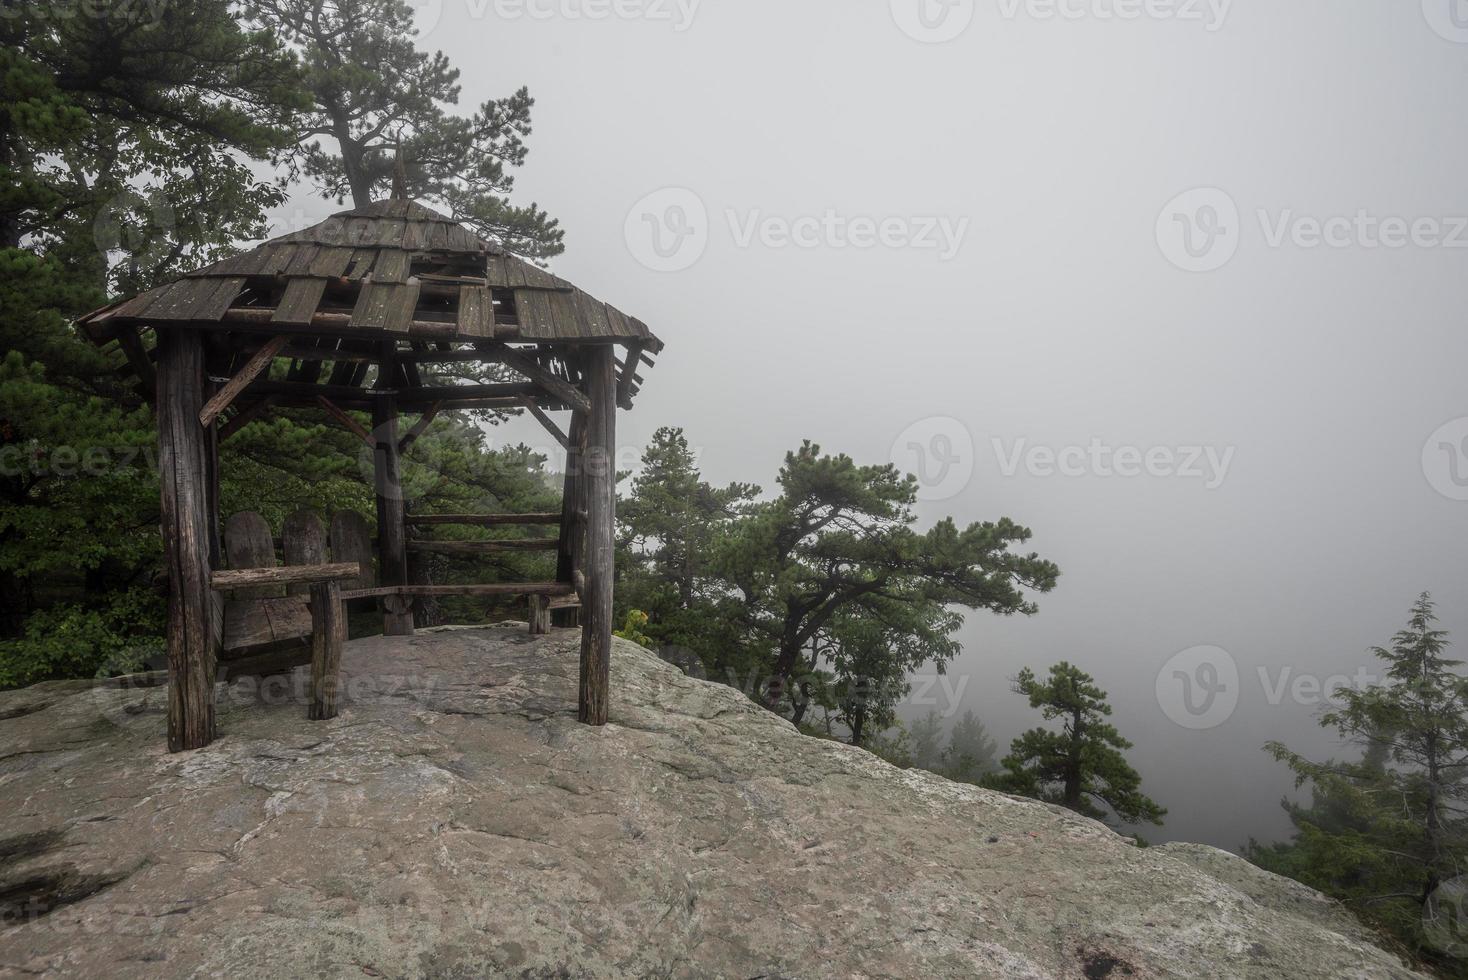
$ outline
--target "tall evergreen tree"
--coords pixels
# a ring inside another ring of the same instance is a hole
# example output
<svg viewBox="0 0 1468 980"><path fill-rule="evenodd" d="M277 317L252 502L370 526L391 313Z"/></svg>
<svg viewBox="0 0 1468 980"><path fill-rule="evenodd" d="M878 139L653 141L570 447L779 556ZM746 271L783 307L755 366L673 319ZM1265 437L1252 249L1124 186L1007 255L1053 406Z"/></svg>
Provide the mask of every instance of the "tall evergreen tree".
<svg viewBox="0 0 1468 980"><path fill-rule="evenodd" d="M437 206L486 237L527 258L549 258L563 251L563 233L556 222L533 203L524 208L508 202L515 182L507 170L525 162L533 101L524 87L505 98L486 100L469 116L452 113L460 98L459 72L442 53L419 50L411 5L402 0L247 0L247 9L261 23L285 38L300 54L312 107L301 120L296 161L304 174L333 196L361 206L387 194L400 151L410 196Z"/></svg>
<svg viewBox="0 0 1468 980"><path fill-rule="evenodd" d="M681 429L664 427L656 431L643 454L640 469L617 508L619 552L617 570L620 577L616 594L623 618L630 609L641 609L650 619L642 629L659 647L676 647L695 655L716 679L741 686L736 675L748 669L735 623L728 586L719 578L713 562L721 540L748 509L759 488L744 483L715 488L701 478L695 454Z"/></svg>
<svg viewBox="0 0 1468 980"><path fill-rule="evenodd" d="M945 775L957 781L976 783L996 769L997 745L973 710L965 710L963 716L954 724L943 758Z"/></svg>
<svg viewBox="0 0 1468 980"><path fill-rule="evenodd" d="M941 772L944 760L944 733L940 716L936 711L930 710L927 714L908 726L909 747L913 766L934 772Z"/></svg>
<svg viewBox="0 0 1468 980"><path fill-rule="evenodd" d="M1141 777L1125 760L1123 752L1133 746L1107 720L1112 712L1105 692L1096 685L1093 678L1069 663L1062 662L1051 667L1047 680L1039 680L1030 668L1023 669L1015 680L1015 691L1028 697L1031 707L1039 709L1046 720L1063 719L1060 732L1035 727L1014 740L997 783L1006 790L1056 803L1096 819L1105 819L1110 812L1130 823L1150 822L1159 824L1166 811L1140 791Z"/></svg>
<svg viewBox="0 0 1468 980"><path fill-rule="evenodd" d="M1292 844L1268 848L1253 846L1250 857L1343 899L1395 932L1424 955L1433 955L1434 923L1448 915L1437 903L1440 888L1468 870L1468 682L1458 670L1462 662L1447 658L1448 634L1437 627L1432 600L1425 592L1413 606L1406 627L1394 636L1390 647L1372 650L1385 667L1383 683L1336 692L1336 706L1321 716L1321 724L1366 750L1360 763L1314 763L1275 741L1266 750L1293 770L1297 786L1310 782L1316 803L1310 808L1287 807L1298 831Z"/></svg>
<svg viewBox="0 0 1468 980"><path fill-rule="evenodd" d="M0 15L0 296L0 613L0 687L93 672L103 665L133 663L150 651L161 629L162 603L153 581L159 550L153 420L139 394L119 381L120 357L79 340L68 318L103 303L110 290L148 286L181 266L208 261L234 238L259 234L265 207L279 200L278 192L256 178L246 164L290 143L284 123L295 110L292 65L269 36L241 28L227 0L79 6L62 14L52 5L4 0Z"/></svg>

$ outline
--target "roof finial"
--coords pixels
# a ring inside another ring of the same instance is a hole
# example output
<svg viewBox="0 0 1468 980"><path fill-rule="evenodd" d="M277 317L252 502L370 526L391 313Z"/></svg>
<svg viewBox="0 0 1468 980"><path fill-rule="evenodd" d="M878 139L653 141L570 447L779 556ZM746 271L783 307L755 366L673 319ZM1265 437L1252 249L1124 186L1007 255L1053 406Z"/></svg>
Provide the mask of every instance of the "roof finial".
<svg viewBox="0 0 1468 980"><path fill-rule="evenodd" d="M408 201L407 177L403 154L401 138L399 137L396 143L396 150L393 168L391 199Z"/></svg>

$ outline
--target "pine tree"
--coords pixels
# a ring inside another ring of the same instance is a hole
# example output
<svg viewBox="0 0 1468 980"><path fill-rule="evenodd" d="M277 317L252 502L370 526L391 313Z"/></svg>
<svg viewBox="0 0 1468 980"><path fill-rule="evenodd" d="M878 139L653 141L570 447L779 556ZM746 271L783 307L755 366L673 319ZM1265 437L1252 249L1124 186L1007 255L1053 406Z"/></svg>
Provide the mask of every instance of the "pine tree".
<svg viewBox="0 0 1468 980"><path fill-rule="evenodd" d="M1375 647L1372 652L1385 666L1383 683L1336 692L1336 706L1321 716L1321 723L1365 750L1360 763L1314 763L1275 741L1265 748L1294 771L1297 785L1312 784L1314 804L1306 809L1285 804L1297 831L1294 842L1267 848L1254 844L1249 855L1267 867L1287 873L1348 902L1388 928L1425 955L1433 955L1434 922L1446 913L1436 906L1438 890L1468 869L1468 825L1463 815L1468 796L1468 681L1456 670L1462 662L1447 658L1448 634L1437 628L1431 597L1424 593L1412 607L1407 626L1393 637L1390 648Z"/></svg>
<svg viewBox="0 0 1468 980"><path fill-rule="evenodd" d="M948 744L944 751L944 772L948 777L957 781L976 783L996 768L997 743L988 734L986 728L972 710L965 710L964 715L953 727Z"/></svg>
<svg viewBox="0 0 1468 980"><path fill-rule="evenodd" d="M944 760L943 732L941 719L937 712L930 710L925 716L911 723L908 727L908 733L911 757L915 767L941 773Z"/></svg>
<svg viewBox="0 0 1468 980"><path fill-rule="evenodd" d="M1031 707L1040 709L1045 720L1063 719L1061 732L1036 727L1015 739L1003 763L1004 771L996 783L1009 791L1056 803L1088 816L1104 820L1110 812L1128 823L1149 822L1159 824L1166 811L1140 792L1141 777L1126 761L1123 752L1133 746L1106 720L1112 714L1106 693L1096 685L1093 678L1069 663L1062 662L1051 667L1048 679L1041 682L1030 668L1024 668L1015 680L1015 692L1027 695Z"/></svg>
<svg viewBox="0 0 1468 980"><path fill-rule="evenodd" d="M248 167L290 141L283 123L294 111L291 62L267 36L240 28L226 0L138 4L58 13L53 5L5 1L0 22L0 300L0 593L0 687L134 666L156 650L164 606L154 578L160 553L153 419L139 394L119 380L120 354L101 351L78 337L67 320L104 302L110 290L147 286L183 266L208 261L235 238L259 234L265 207L280 200L278 192L257 179Z"/></svg>
<svg viewBox="0 0 1468 980"><path fill-rule="evenodd" d="M963 622L959 609L984 609L1003 614L1036 612L1024 589L1047 593L1058 579L1058 567L1036 555L1009 551L1029 539L1031 532L1006 518L960 528L947 518L922 533L914 529L917 481L888 465L859 466L847 455L826 455L809 440L787 456L779 475L780 496L753 507L748 518L737 522L720 551L720 573L743 600L741 615L753 643L773 651L765 700L773 707L791 699L792 719L799 723L808 704L794 679L815 669L821 647L842 651L842 624L878 624L889 644L903 644L889 662L905 662L910 669L927 662L945 663L956 651L949 637ZM876 651L851 649L844 660L853 679L863 673L858 661L874 661Z"/></svg>
<svg viewBox="0 0 1468 980"><path fill-rule="evenodd" d="M300 124L296 161L302 172L334 197L362 206L387 194L400 151L410 197L440 207L484 236L525 257L548 258L563 252L563 233L556 222L533 203L523 208L508 203L515 182L507 170L525 162L533 101L524 87L505 98L486 100L468 117L450 112L460 99L459 72L441 52L428 53L417 48L412 6L400 0L248 0L246 7L259 22L286 39L299 52L311 103Z"/></svg>
<svg viewBox="0 0 1468 980"><path fill-rule="evenodd" d="M618 506L618 583L616 595L621 617L638 608L650 617L644 629L659 647L678 647L695 656L716 679L740 686L738 675L749 667L731 608L734 599L714 568L716 553L729 528L746 513L759 488L738 482L719 489L702 480L696 457L681 429L664 427L656 431L643 454L640 468Z"/></svg>

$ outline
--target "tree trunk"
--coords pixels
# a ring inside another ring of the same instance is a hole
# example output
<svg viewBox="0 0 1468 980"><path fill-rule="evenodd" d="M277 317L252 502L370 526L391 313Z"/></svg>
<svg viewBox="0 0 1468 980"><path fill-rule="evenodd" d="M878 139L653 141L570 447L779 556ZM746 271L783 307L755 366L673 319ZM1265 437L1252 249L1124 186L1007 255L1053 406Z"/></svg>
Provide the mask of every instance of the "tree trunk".
<svg viewBox="0 0 1468 980"><path fill-rule="evenodd" d="M15 138L13 121L10 112L0 107L0 169L10 173L15 157ZM21 236L19 223L11 211L0 212L0 248L19 248L21 240Z"/></svg>
<svg viewBox="0 0 1468 980"><path fill-rule="evenodd" d="M1062 804L1068 808L1079 812L1081 801L1082 782L1081 761L1081 752L1084 734L1084 725L1081 719L1081 709L1077 708L1072 711L1071 738L1065 774Z"/></svg>
<svg viewBox="0 0 1468 980"><path fill-rule="evenodd" d="M332 109L333 135L338 143L344 171L353 199L354 207L361 208L371 203L371 182L365 173L365 147L358 141L353 139L350 134L350 126L344 114Z"/></svg>

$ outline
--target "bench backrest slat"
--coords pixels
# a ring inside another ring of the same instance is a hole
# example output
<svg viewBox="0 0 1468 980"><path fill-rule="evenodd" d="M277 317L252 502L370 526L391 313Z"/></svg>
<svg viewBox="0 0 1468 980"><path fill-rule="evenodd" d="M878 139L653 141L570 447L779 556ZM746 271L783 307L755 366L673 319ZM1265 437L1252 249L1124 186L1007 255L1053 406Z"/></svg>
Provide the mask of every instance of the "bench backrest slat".
<svg viewBox="0 0 1468 980"><path fill-rule="evenodd" d="M269 525L261 515L255 512L245 511L228 516L224 529L226 562L230 569L273 567L276 563L275 551ZM283 591L278 587L260 587L237 590L233 598L253 598L279 596Z"/></svg>
<svg viewBox="0 0 1468 980"><path fill-rule="evenodd" d="M282 530L282 553L285 565L315 565L328 563L326 535L319 517L313 510L300 510L290 515L285 519ZM307 583L287 587L289 594L308 594L311 588Z"/></svg>
<svg viewBox="0 0 1468 980"><path fill-rule="evenodd" d="M373 588L376 583L372 538L366 519L358 512L347 510L336 511L332 518L329 535L332 558L335 562L358 562L365 572L359 579L341 582L343 590Z"/></svg>

